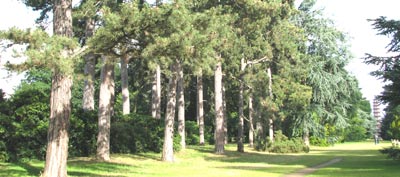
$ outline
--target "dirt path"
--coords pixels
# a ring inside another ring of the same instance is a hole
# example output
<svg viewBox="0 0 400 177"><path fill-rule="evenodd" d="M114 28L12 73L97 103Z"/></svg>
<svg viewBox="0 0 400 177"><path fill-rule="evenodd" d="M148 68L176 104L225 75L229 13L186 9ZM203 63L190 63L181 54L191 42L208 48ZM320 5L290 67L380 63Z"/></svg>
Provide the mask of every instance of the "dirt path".
<svg viewBox="0 0 400 177"><path fill-rule="evenodd" d="M282 176L285 177L302 177L308 174L312 173L317 170L321 168L325 167L338 162L342 160L341 158L336 158L331 160L315 166L302 169L299 170L290 174Z"/></svg>

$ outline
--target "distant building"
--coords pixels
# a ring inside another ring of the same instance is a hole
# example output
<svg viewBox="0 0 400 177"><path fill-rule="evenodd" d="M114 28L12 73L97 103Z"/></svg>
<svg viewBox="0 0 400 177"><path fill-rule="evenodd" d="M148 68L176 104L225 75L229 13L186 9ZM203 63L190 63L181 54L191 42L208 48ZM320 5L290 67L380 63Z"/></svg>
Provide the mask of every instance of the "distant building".
<svg viewBox="0 0 400 177"><path fill-rule="evenodd" d="M379 109L380 104L378 100L376 99L374 99L373 102L373 116L375 117L377 124L376 123L376 128L377 132L376 132L378 136L380 135L381 125L381 116L380 107Z"/></svg>

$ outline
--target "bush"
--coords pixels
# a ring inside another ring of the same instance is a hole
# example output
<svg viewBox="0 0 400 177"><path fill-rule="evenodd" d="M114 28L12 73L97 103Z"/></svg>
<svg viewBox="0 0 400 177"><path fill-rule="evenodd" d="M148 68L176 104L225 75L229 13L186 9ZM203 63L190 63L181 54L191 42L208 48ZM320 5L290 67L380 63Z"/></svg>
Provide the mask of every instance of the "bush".
<svg viewBox="0 0 400 177"><path fill-rule="evenodd" d="M160 152L162 147L163 127L163 121L159 119L155 119L149 116L146 116L134 114L129 114L117 119L117 121L111 123L111 151L117 153L131 153L144 152L149 151Z"/></svg>
<svg viewBox="0 0 400 177"><path fill-rule="evenodd" d="M196 122L192 121L186 121L185 124L186 138L185 140L187 145L198 145L200 143L199 132L199 127Z"/></svg>
<svg viewBox="0 0 400 177"><path fill-rule="evenodd" d="M5 162L9 160L9 156L7 151L5 141L4 143L1 139L0 142L0 162Z"/></svg>
<svg viewBox="0 0 400 177"><path fill-rule="evenodd" d="M96 153L96 145L98 129L98 119L97 110L89 111L85 111L81 108L77 108L73 110L70 120L69 139L69 149L68 147L70 157L81 156L88 156L92 155Z"/></svg>
<svg viewBox="0 0 400 177"><path fill-rule="evenodd" d="M131 114L120 117L116 117L116 121L112 122L111 127L111 133L110 137L111 143L111 152L116 153L135 153L151 151L154 152L161 152L163 146L164 130L164 121L160 119L155 119L149 116L143 115L134 114ZM175 134L174 137L174 150L179 152L180 148L180 139L179 135Z"/></svg>
<svg viewBox="0 0 400 177"><path fill-rule="evenodd" d="M275 134L275 138L273 143L268 143L268 145L267 147L269 152L282 153L294 153L305 152L309 152L309 147L305 144L301 138L294 138L290 139L284 135L283 134L281 131L277 131Z"/></svg>
<svg viewBox="0 0 400 177"><path fill-rule="evenodd" d="M269 137L265 138L262 138L258 136L256 136L255 145L255 149L258 151L266 151L267 149L267 145L269 145L270 144Z"/></svg>
<svg viewBox="0 0 400 177"><path fill-rule="evenodd" d="M326 147L330 146L330 144L329 144L327 139L323 138L319 138L314 136L311 136L310 139L310 144L315 146Z"/></svg>
<svg viewBox="0 0 400 177"><path fill-rule="evenodd" d="M398 147L389 147L391 148L386 148L379 150L382 154L387 154L387 156L388 158L392 158L394 160L400 160L400 148Z"/></svg>

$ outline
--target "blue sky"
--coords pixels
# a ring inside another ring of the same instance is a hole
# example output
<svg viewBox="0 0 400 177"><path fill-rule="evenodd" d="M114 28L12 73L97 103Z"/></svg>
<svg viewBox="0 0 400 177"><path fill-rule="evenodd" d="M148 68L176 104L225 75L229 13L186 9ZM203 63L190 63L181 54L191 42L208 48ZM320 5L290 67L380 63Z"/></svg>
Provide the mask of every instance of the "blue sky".
<svg viewBox="0 0 400 177"><path fill-rule="evenodd" d="M376 31L372 29L371 23L366 21L381 16L386 16L393 19L400 19L398 9L400 6L400 1L396 0L366 0L362 1L356 0L318 0L317 7L325 9L325 16L334 20L337 27L342 31L348 34L350 38L351 50L354 56L353 59L347 67L348 71L355 75L358 80L364 96L369 100L371 100L382 91L382 83L368 74L377 67L364 65L361 60L365 53L369 53L377 55L386 55L385 47L388 43L390 38L383 36L377 36ZM34 27L34 20L39 13L30 11L18 0L0 0L0 31L16 25L21 28ZM14 73L11 77L4 77L10 74L4 71L0 71L0 87L9 93L18 83ZM12 56L2 53L0 58L2 63Z"/></svg>

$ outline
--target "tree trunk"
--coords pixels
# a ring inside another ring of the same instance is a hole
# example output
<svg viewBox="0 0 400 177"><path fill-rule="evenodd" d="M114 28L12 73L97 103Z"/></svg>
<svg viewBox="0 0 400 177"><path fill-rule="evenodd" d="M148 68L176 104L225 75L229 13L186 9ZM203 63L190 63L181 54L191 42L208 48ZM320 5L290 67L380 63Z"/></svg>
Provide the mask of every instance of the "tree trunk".
<svg viewBox="0 0 400 177"><path fill-rule="evenodd" d="M152 116L153 118L160 119L161 117L161 70L159 65L156 66L156 71L154 74L154 79L152 85L152 109L151 107Z"/></svg>
<svg viewBox="0 0 400 177"><path fill-rule="evenodd" d="M269 137L271 142L275 141L274 140L274 132L273 127L274 117L274 113L271 113L271 116L269 118ZM268 86L269 96L271 100L273 100L272 83L272 76L271 69L272 68L268 67L267 72L269 80Z"/></svg>
<svg viewBox="0 0 400 177"><path fill-rule="evenodd" d="M261 116L260 109L262 107L257 107L259 108L255 109L256 125L256 143L258 144L259 148L263 148L259 146L265 141L265 136L266 136L264 132L264 124L263 120Z"/></svg>
<svg viewBox="0 0 400 177"><path fill-rule="evenodd" d="M103 56L103 66L101 70L101 77L100 94L99 99L98 122L98 126L97 149L97 159L101 161L110 161L110 120L112 112L112 101L114 93L114 80L113 76L114 64L110 61L108 57Z"/></svg>
<svg viewBox="0 0 400 177"><path fill-rule="evenodd" d="M52 84L50 106L51 111L50 114L50 119L47 137L47 141L46 162L45 169L43 175L47 177L56 176L67 176L67 168L68 146L68 134L69 120L71 112L71 103L70 105L71 94L72 78L69 76L57 75L53 75Z"/></svg>
<svg viewBox="0 0 400 177"><path fill-rule="evenodd" d="M168 99L165 117L164 141L163 148L162 157L162 161L171 162L175 161L174 160L173 144L174 128L174 121L176 105L176 100L177 74L177 70L176 63L171 66L171 71L172 75L170 78L168 86Z"/></svg>
<svg viewBox="0 0 400 177"><path fill-rule="evenodd" d="M69 122L71 111L71 98L72 76L64 73L60 73L57 69L53 74L52 79L50 106L50 117L47 138L47 144L45 168L44 169L43 176L47 177L51 177L55 176L60 177L66 177L67 175L68 142L69 141L68 132ZM72 24L72 0L53 0L53 25L54 35L59 35L69 37L73 37Z"/></svg>
<svg viewBox="0 0 400 177"><path fill-rule="evenodd" d="M240 152L244 152L243 142L244 130L243 132L244 126L244 86L244 70L246 66L245 65L244 59L242 57L241 62L241 68L240 77L239 100L239 113L238 128L237 147L237 151Z"/></svg>
<svg viewBox="0 0 400 177"><path fill-rule="evenodd" d="M84 111L89 111L94 110L95 101L94 100L94 96L95 90L94 86L95 72L95 62L96 56L91 52L85 56L85 68L84 73L86 77L85 78L84 83L83 94L82 107ZM86 21L86 30L85 34L86 38L88 38L92 36L94 32L95 24L95 20L90 18Z"/></svg>
<svg viewBox="0 0 400 177"><path fill-rule="evenodd" d="M183 69L181 63L178 63L178 86L177 90L178 90L177 94L178 98L178 132L181 138L180 144L182 149L185 149L186 145L185 140L185 109L184 90L184 78Z"/></svg>
<svg viewBox="0 0 400 177"><path fill-rule="evenodd" d="M253 97L251 93L249 95L249 145L250 147L254 147L254 133L253 116Z"/></svg>
<svg viewBox="0 0 400 177"><path fill-rule="evenodd" d="M199 129L200 145L204 145L205 144L204 135L204 117L203 100L203 86L202 77L202 73L200 73L198 77L197 75L197 114L199 125Z"/></svg>
<svg viewBox="0 0 400 177"><path fill-rule="evenodd" d="M219 61L216 66L215 71L215 99L215 148L215 153L218 154L223 154L224 152L224 130L223 126L224 122L223 112L223 108L222 87L222 66L221 61Z"/></svg>
<svg viewBox="0 0 400 177"><path fill-rule="evenodd" d="M121 59L121 79L122 95L123 113L123 115L130 114L130 103L129 92L128 85L129 87L128 80L128 69L129 55L125 54Z"/></svg>
<svg viewBox="0 0 400 177"><path fill-rule="evenodd" d="M303 134L303 138L304 142L306 145L307 146L309 147L310 145L309 135L309 131L307 129Z"/></svg>
<svg viewBox="0 0 400 177"><path fill-rule="evenodd" d="M225 93L226 89L225 91L225 85L223 80L222 83L222 94L223 106L223 110L224 124L223 122L224 130L224 144L228 144L228 128L226 112L226 100Z"/></svg>

